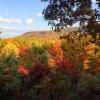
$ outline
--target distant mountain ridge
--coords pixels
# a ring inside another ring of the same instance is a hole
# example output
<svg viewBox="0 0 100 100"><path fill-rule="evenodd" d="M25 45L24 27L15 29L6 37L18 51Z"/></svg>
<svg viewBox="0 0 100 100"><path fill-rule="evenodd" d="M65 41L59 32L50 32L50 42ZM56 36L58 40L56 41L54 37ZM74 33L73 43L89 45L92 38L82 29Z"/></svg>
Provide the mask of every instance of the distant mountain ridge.
<svg viewBox="0 0 100 100"><path fill-rule="evenodd" d="M56 31L50 30L46 30L44 31L35 31L27 32L22 35L21 36L21 37L28 38L32 38L45 37L58 37L59 36L61 32L55 32ZM80 28L78 27L69 27L71 28L64 29L62 32L63 34L63 32L66 33L64 32L76 31Z"/></svg>

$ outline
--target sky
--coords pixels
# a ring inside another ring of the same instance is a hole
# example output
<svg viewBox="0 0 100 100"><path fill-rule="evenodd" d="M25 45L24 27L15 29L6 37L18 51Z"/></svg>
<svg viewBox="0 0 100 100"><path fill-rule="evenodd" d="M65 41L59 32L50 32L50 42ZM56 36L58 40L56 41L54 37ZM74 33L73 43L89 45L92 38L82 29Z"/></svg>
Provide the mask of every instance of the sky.
<svg viewBox="0 0 100 100"><path fill-rule="evenodd" d="M45 21L41 13L43 10L48 4L47 2L41 2L41 0L0 0L0 32L2 32L2 34L0 34L0 38L3 38L14 37L18 35L20 35L26 32L40 30L49 30L50 28L50 26L48 26L48 22ZM92 0L94 1L96 0Z"/></svg>
<svg viewBox="0 0 100 100"><path fill-rule="evenodd" d="M47 22L44 19L41 13L44 8L45 8L48 3L46 1L45 3L40 0L0 0L0 32L2 32L2 34L0 34L0 37L5 38L10 37L14 37L18 35L20 35L24 33L29 31L42 30L47 30L51 28L49 27Z"/></svg>

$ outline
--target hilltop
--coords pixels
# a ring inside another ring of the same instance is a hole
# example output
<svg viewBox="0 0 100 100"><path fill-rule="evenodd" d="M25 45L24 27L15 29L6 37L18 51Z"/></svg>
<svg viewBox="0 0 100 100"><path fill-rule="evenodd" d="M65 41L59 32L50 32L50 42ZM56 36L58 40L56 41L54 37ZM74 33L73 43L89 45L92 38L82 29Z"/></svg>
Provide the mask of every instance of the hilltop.
<svg viewBox="0 0 100 100"><path fill-rule="evenodd" d="M45 37L49 37L53 38L54 37L58 37L58 36L62 34L60 33L67 33L71 31L76 31L80 28L78 27L70 27L72 28L68 28L64 30L63 30L60 32L56 32L52 30L48 30L40 31L35 31L27 32L20 36L20 37L29 38L34 38Z"/></svg>

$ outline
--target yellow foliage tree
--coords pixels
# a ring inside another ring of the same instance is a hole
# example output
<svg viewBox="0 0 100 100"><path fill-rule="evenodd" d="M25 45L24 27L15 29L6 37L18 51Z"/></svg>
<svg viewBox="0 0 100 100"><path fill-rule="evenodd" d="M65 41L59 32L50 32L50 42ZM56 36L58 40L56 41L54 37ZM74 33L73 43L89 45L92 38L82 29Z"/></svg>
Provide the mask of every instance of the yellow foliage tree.
<svg viewBox="0 0 100 100"><path fill-rule="evenodd" d="M17 48L15 44L11 43L9 43L4 46L6 47L3 47L1 51L1 55L6 58L7 57L11 55L15 55L17 58L19 54L19 49Z"/></svg>

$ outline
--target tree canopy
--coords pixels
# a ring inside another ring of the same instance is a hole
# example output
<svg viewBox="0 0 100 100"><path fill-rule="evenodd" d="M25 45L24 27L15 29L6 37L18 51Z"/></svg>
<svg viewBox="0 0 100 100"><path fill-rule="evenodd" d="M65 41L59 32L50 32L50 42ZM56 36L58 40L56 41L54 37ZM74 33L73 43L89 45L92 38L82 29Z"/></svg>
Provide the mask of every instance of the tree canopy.
<svg viewBox="0 0 100 100"><path fill-rule="evenodd" d="M47 7L43 10L43 15L45 19L46 20L47 20L49 25L51 25L53 29L58 30L60 30L67 27L67 26L71 26L76 23L78 23L84 31L85 32L91 33L92 35L96 35L93 33L97 33L100 32L100 0L42 0L43 2L47 1L49 2Z"/></svg>

